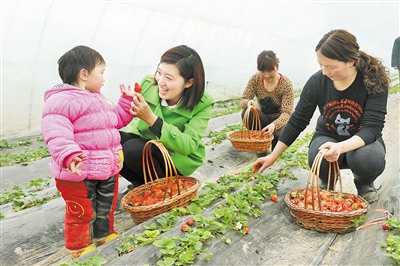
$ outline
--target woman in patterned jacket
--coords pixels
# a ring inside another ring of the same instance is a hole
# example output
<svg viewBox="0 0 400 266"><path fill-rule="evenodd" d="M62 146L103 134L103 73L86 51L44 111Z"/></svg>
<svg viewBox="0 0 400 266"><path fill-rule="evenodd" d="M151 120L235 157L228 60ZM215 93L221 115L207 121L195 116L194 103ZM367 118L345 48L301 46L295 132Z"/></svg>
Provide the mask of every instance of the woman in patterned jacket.
<svg viewBox="0 0 400 266"><path fill-rule="evenodd" d="M279 73L279 60L273 51L267 51L265 50L260 53L257 58L257 66L258 72L251 77L242 95L240 102L241 107L243 108L242 117L243 118L247 108L255 105L259 114L261 125L261 130L268 134L273 134L274 138L270 147L273 149L278 141L279 137L290 117L294 107L294 95L292 83L287 77ZM247 128L260 130L251 125L251 123L253 118L250 112L249 121ZM257 100L257 106L254 100L255 96Z"/></svg>

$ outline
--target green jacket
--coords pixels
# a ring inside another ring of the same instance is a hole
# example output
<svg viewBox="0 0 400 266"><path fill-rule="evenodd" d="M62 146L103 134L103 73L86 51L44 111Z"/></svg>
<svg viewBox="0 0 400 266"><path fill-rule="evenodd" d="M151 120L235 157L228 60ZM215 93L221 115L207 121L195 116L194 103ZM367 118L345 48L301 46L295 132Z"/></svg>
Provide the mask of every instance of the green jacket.
<svg viewBox="0 0 400 266"><path fill-rule="evenodd" d="M180 109L179 106L173 110L161 105L161 101L158 91L158 86L152 86L154 75L148 75L141 82L142 89L141 93L154 113L163 120L163 124L160 139L149 130L148 124L135 117L123 131L139 135L145 139L155 139L161 142L167 148L176 168L182 175L187 176L191 174L200 166L205 162L205 147L201 140L204 136L209 121L211 117L213 105L215 101L209 93L205 92L202 98L192 112L187 109Z"/></svg>

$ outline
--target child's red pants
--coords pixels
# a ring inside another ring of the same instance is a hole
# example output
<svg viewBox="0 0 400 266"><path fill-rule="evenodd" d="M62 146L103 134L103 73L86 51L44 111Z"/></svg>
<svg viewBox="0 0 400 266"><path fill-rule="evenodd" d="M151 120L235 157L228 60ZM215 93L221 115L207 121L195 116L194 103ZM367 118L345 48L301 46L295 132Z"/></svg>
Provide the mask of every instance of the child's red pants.
<svg viewBox="0 0 400 266"><path fill-rule="evenodd" d="M91 244L93 238L100 238L105 237L114 232L114 213L118 197L118 174L106 180L86 180L78 182L74 182L56 179L56 185L66 203L65 224L64 234L65 236L65 248L72 250L83 248Z"/></svg>

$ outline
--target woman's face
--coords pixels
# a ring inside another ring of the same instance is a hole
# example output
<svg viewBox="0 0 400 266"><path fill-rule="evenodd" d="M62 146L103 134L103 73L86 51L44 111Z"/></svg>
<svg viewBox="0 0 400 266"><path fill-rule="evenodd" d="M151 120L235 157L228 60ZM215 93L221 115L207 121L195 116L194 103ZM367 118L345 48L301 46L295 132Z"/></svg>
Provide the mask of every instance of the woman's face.
<svg viewBox="0 0 400 266"><path fill-rule="evenodd" d="M347 62L343 62L325 57L318 49L317 54L317 59L322 71L323 75L325 75L331 79L333 81L339 81L345 79L350 76L353 72L354 63L353 61Z"/></svg>
<svg viewBox="0 0 400 266"><path fill-rule="evenodd" d="M156 75L156 79L158 84L159 90L159 97L167 101L169 105L173 105L177 104L179 100L180 100L184 90L189 87L193 84L193 77L186 84L183 77L179 73L179 71L175 64L160 63Z"/></svg>
<svg viewBox="0 0 400 266"><path fill-rule="evenodd" d="M259 71L259 74L261 79L266 81L267 82L274 81L278 71L277 67L274 67L274 70L268 71Z"/></svg>

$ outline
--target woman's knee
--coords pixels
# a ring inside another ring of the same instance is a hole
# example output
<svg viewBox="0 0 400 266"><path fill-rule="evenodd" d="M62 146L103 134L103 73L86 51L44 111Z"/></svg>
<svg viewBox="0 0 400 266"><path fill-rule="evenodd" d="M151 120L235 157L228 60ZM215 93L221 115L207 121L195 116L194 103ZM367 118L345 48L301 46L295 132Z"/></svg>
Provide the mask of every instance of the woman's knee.
<svg viewBox="0 0 400 266"><path fill-rule="evenodd" d="M355 150L350 152L346 155L346 159L347 163L350 168L356 175L361 176L367 177L373 179L379 176L384 170L386 165L385 152L384 146L379 142L375 141L374 143L367 145Z"/></svg>
<svg viewBox="0 0 400 266"><path fill-rule="evenodd" d="M323 136L319 136L321 137L317 137L312 140L309 145L308 156L308 162L310 167L311 167L313 163L315 158L319 151L319 147L323 144L329 141L332 141L333 139Z"/></svg>
<svg viewBox="0 0 400 266"><path fill-rule="evenodd" d="M123 145L124 160L124 164L133 167L133 165L137 164L141 164L142 153L143 151L144 145L148 141L140 138L134 138L136 139L131 139L125 142Z"/></svg>

